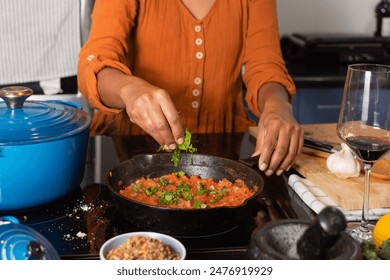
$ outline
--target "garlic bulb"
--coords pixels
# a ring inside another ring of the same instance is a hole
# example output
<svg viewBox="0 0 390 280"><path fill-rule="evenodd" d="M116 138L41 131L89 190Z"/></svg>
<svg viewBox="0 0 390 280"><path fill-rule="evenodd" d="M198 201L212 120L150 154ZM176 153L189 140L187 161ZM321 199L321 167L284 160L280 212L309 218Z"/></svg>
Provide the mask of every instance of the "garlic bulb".
<svg viewBox="0 0 390 280"><path fill-rule="evenodd" d="M358 177L360 173L361 169L360 162L356 158L351 149L343 142L341 145L341 150L330 155L327 159L326 163L328 170L334 174L339 178L343 178L344 179L352 177Z"/></svg>

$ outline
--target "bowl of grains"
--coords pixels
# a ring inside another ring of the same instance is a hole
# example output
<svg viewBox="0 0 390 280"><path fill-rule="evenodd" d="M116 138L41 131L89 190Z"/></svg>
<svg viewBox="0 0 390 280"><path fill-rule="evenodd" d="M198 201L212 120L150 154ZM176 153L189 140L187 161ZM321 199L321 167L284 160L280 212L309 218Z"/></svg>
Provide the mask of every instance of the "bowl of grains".
<svg viewBox="0 0 390 280"><path fill-rule="evenodd" d="M186 256L186 250L183 244L178 240L168 235L155 232L130 232L113 237L105 242L100 249L99 255L101 260L184 260Z"/></svg>

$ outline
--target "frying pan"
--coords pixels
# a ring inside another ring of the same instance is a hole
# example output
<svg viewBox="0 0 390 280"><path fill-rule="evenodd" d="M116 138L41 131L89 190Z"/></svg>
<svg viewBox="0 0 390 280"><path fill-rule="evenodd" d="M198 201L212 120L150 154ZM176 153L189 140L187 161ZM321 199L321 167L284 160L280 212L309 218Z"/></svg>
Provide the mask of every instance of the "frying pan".
<svg viewBox="0 0 390 280"><path fill-rule="evenodd" d="M145 230L155 231L176 236L203 236L216 234L233 229L245 221L250 215L257 198L264 187L264 181L259 172L240 162L220 157L207 155L182 153L179 164L176 168L171 161L171 153L160 153L156 154L140 154L125 161L107 172L107 185L114 202L122 216L132 224ZM198 209L178 209L149 205L130 200L119 194L120 190L141 177L147 177L152 178L179 171L184 171L187 176L198 175L203 178L212 178L217 181L225 178L231 181L238 179L244 180L248 187L254 191L254 195L246 200L242 205L234 207L222 207Z"/></svg>

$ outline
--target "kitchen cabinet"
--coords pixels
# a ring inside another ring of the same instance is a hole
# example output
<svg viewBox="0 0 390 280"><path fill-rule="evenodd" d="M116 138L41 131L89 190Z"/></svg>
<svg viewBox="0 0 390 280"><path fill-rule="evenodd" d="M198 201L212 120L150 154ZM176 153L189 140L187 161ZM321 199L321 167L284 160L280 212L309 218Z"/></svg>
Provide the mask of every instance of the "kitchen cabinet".
<svg viewBox="0 0 390 280"><path fill-rule="evenodd" d="M359 63L369 63L388 64L390 61L390 37L383 37L371 36L364 34L350 34L346 33L328 34L314 34L294 33L286 35L281 38L281 47L288 71L295 83L297 90L296 96L293 102L293 106L294 114L299 123L303 124L320 123L328 123L337 122L344 84L348 65Z"/></svg>
<svg viewBox="0 0 390 280"><path fill-rule="evenodd" d="M310 87L299 87L299 84L298 84L296 93L292 103L294 116L300 124L325 123L337 123L342 95L343 87L339 86L333 87ZM243 96L245 109L251 119L257 122L258 118L250 111L246 102L245 101L245 90L244 88Z"/></svg>
<svg viewBox="0 0 390 280"><path fill-rule="evenodd" d="M300 124L323 123L333 123L337 122L339 112L343 89L342 87L317 88L311 87L306 88L302 87L303 88L297 88L297 92L293 101L293 109L294 115L297 120Z"/></svg>

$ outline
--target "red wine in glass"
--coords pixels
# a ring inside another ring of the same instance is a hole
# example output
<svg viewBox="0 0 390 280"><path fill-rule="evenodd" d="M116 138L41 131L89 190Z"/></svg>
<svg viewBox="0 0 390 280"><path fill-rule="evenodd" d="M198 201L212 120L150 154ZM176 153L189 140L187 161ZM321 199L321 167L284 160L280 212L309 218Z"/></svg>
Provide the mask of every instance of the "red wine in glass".
<svg viewBox="0 0 390 280"><path fill-rule="evenodd" d="M369 136L354 136L350 137L346 137L345 140L346 144L350 147L363 162L368 163L372 162L373 163L385 154L390 148L390 141L379 137Z"/></svg>

